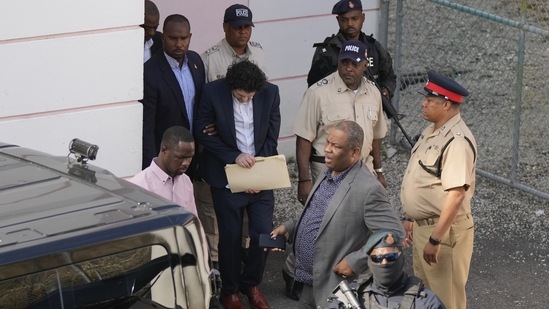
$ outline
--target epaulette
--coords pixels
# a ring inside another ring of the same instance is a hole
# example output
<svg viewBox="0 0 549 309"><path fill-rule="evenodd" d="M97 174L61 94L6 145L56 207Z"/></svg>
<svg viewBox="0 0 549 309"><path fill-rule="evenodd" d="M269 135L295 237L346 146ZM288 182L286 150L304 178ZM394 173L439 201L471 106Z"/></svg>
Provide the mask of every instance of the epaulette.
<svg viewBox="0 0 549 309"><path fill-rule="evenodd" d="M373 34L369 34L371 35L365 35L366 39L369 43L373 43L372 44L376 42L376 41L373 36Z"/></svg>
<svg viewBox="0 0 549 309"><path fill-rule="evenodd" d="M249 41L250 46L251 46L263 49L260 43L251 41Z"/></svg>
<svg viewBox="0 0 549 309"><path fill-rule="evenodd" d="M318 87L319 87L329 84L329 81L325 78L322 79L315 83Z"/></svg>
<svg viewBox="0 0 549 309"><path fill-rule="evenodd" d="M453 126L450 130L455 138L463 138L465 136L462 131L460 127L458 126ZM458 127L459 128L455 128L457 127Z"/></svg>
<svg viewBox="0 0 549 309"><path fill-rule="evenodd" d="M367 82L377 87L376 83L368 78L365 78Z"/></svg>
<svg viewBox="0 0 549 309"><path fill-rule="evenodd" d="M204 54L208 55L212 54L220 50L219 45L216 45L214 46L204 52L206 53Z"/></svg>
<svg viewBox="0 0 549 309"><path fill-rule="evenodd" d="M321 43L314 43L313 46L314 48L319 47L337 47L338 45L333 43L323 42Z"/></svg>

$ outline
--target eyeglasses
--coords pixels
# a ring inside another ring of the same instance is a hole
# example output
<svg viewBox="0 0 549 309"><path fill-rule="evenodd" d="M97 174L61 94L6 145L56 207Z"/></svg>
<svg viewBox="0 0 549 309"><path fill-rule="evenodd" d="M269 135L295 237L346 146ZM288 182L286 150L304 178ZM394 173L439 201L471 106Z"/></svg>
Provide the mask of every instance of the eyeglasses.
<svg viewBox="0 0 549 309"><path fill-rule="evenodd" d="M380 263L384 260L386 260L388 262L392 262L396 261L399 257L401 253L402 252L393 252L395 253L390 253L382 255L371 255L369 256L372 262L376 263Z"/></svg>

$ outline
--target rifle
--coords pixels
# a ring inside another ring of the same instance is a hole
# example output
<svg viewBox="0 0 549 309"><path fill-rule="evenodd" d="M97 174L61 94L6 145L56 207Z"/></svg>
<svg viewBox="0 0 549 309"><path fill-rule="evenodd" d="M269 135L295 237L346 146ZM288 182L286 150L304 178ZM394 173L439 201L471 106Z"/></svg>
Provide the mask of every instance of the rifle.
<svg viewBox="0 0 549 309"><path fill-rule="evenodd" d="M411 146L411 148L415 144L405 130L399 120L400 114L396 110L392 104L390 99L381 94L383 111L385 112L388 118L393 120L397 125L400 129L404 136ZM365 72L366 77L372 81L381 92L381 88L380 86L368 68Z"/></svg>

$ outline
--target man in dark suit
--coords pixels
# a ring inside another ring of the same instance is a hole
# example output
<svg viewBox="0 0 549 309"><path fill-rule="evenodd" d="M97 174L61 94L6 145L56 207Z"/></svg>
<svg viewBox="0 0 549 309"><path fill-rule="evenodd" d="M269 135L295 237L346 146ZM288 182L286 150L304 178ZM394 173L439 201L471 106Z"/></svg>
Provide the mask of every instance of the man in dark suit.
<svg viewBox="0 0 549 309"><path fill-rule="evenodd" d="M336 124L329 133L324 150L326 167L320 175L307 199L304 210L299 219L289 220L272 231L271 236L284 235L294 242L295 265L294 278L303 285L298 308L328 308L327 299L335 287L345 278L350 282L367 269L368 253L364 247L371 233L383 229L391 230L401 239L405 234L399 219L389 203L385 188L365 166L361 159L361 150L364 138L364 132L360 125L352 121L343 121Z"/></svg>
<svg viewBox="0 0 549 309"><path fill-rule="evenodd" d="M162 42L161 37L162 33L157 31L159 23L160 15L159 11L157 7L153 2L149 0L145 0L144 15L144 23L140 25L144 30L144 63L148 60L157 52L162 50Z"/></svg>
<svg viewBox="0 0 549 309"><path fill-rule="evenodd" d="M144 97L142 101L143 107L143 147L142 168L147 168L160 149L160 144L164 131L172 126L177 125L187 128L192 132L193 126L193 115L197 107L205 80L204 66L200 57L196 52L188 50L191 38L190 24L187 18L178 14L167 16L164 22L162 38L164 52L157 52L144 66ZM194 169L192 165L186 172L191 176Z"/></svg>
<svg viewBox="0 0 549 309"><path fill-rule="evenodd" d="M251 168L255 163L255 156L271 156L277 154L277 143L280 127L280 100L278 87L267 82L265 74L254 64L246 60L229 67L225 78L205 84L202 98L196 119L194 132L198 140L204 147L203 160L208 163L199 165L199 173L211 187L214 208L218 219L219 235L219 267L223 284L221 301L225 309L244 308L240 299L239 291L246 294L253 308L268 309L266 299L258 287L262 279L268 252L263 251L259 246L259 234L268 233L272 230L274 199L273 190L258 191L253 188L239 193L231 193L224 169L226 164L237 164L245 168ZM241 239L244 210L248 212L249 222L250 247L247 255L242 260L241 251ZM199 129L213 122L218 135L210 135Z"/></svg>

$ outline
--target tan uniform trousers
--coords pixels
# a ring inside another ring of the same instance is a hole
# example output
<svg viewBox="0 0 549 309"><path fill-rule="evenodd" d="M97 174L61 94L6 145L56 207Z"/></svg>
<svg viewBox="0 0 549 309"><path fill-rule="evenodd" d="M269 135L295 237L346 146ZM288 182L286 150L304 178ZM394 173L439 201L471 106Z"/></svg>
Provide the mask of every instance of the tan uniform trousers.
<svg viewBox="0 0 549 309"><path fill-rule="evenodd" d="M218 249L219 235L217 221L211 195L210 187L206 182L195 180L193 182L195 202L197 210L198 216L201 222L209 244L210 250L210 256L213 262L218 262Z"/></svg>
<svg viewBox="0 0 549 309"><path fill-rule="evenodd" d="M413 266L415 275L423 280L424 285L433 291L442 301L445 305L447 309L465 309L467 305L465 287L468 277L473 248L474 228L473 217L469 214L467 215L458 216L448 232L442 240L437 264L428 265L423 258L423 250L429 239L438 218L430 219L416 220L413 226Z"/></svg>
<svg viewBox="0 0 549 309"><path fill-rule="evenodd" d="M206 182L196 180L193 181L195 202L197 209L198 216L201 222L209 244L210 250L210 256L213 262L218 262L218 252L219 234L216 215L211 195L210 187ZM242 233L242 248L249 248L249 241L250 243L248 224L249 224L247 212L245 212L244 217Z"/></svg>

